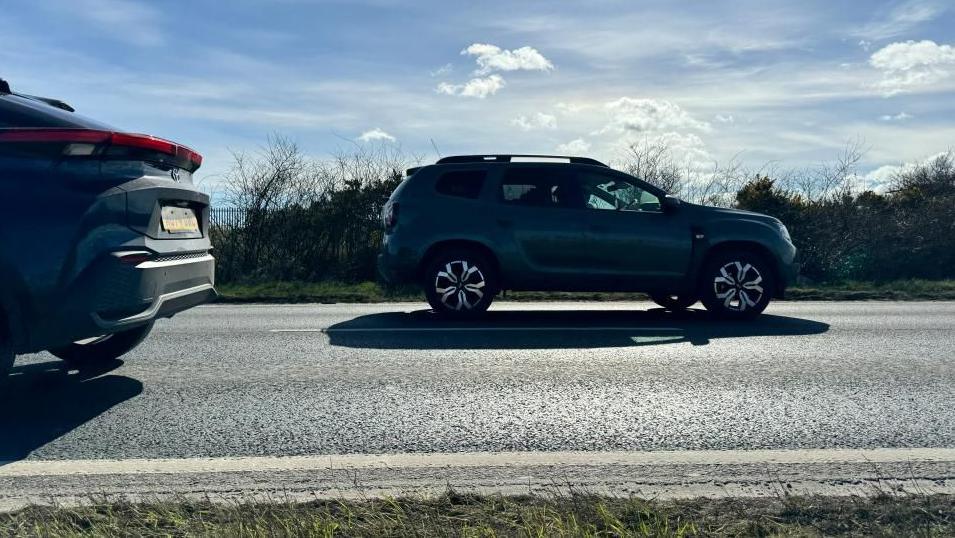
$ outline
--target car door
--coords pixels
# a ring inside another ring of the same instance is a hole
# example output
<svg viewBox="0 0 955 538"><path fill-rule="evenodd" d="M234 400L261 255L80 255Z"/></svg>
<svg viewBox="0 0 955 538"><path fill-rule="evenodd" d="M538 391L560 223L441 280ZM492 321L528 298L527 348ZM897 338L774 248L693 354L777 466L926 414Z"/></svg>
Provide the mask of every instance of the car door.
<svg viewBox="0 0 955 538"><path fill-rule="evenodd" d="M622 173L590 167L575 167L570 185L578 191L571 197L578 206L583 205L581 219L586 225L589 278L594 288L642 290L677 286L688 271L692 248L692 236L687 212L664 210L661 193L636 179Z"/></svg>
<svg viewBox="0 0 955 538"><path fill-rule="evenodd" d="M493 221L503 239L499 248L509 287L513 289L572 289L579 284L579 276L589 265L586 230L580 220L580 211L560 206L557 195L570 179L566 164L515 163L508 166L498 181L496 214Z"/></svg>

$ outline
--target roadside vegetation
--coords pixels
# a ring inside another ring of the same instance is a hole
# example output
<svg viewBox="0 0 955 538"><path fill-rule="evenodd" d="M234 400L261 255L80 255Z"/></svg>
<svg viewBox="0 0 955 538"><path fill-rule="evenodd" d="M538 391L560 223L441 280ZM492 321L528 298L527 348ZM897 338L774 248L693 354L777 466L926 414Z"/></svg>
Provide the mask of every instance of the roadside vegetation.
<svg viewBox="0 0 955 538"><path fill-rule="evenodd" d="M748 169L736 162L715 165L709 170L683 168L664 144L635 144L613 164L691 202L757 211L778 217L787 225L800 252L804 282L791 298L858 298L862 299L951 298L951 282L955 277L955 154L948 152L921 164L902 167L886 182L875 189L859 176L856 166L864 154L860 144L849 144L837 160L802 170ZM393 145L358 145L324 160L306 156L288 139L273 136L259 153L237 154L217 196L228 206L213 208L211 234L217 258L217 277L228 299L345 301L388 300L404 296L405 291L384 291L368 282L376 281L375 261L382 235L379 215L386 198L402 180L404 168L423 163L423 159L403 153ZM599 299L610 295L589 294Z"/></svg>
<svg viewBox="0 0 955 538"><path fill-rule="evenodd" d="M492 537L497 536L551 537L788 536L955 536L955 495L883 495L872 497L788 497L749 499L704 499L673 501L653 501L582 494L547 496L482 496L451 493L432 499L319 500L306 503L176 502L95 504L79 508L32 507L0 516L0 535L9 536L314 536Z"/></svg>

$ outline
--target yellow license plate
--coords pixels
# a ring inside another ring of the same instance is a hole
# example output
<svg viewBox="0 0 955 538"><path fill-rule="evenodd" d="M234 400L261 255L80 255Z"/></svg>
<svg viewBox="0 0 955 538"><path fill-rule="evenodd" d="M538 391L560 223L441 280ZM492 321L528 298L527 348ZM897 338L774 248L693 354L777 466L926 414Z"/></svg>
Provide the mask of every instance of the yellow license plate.
<svg viewBox="0 0 955 538"><path fill-rule="evenodd" d="M171 206L165 206L161 208L161 217L163 229L170 233L194 233L199 232L199 225L194 209Z"/></svg>

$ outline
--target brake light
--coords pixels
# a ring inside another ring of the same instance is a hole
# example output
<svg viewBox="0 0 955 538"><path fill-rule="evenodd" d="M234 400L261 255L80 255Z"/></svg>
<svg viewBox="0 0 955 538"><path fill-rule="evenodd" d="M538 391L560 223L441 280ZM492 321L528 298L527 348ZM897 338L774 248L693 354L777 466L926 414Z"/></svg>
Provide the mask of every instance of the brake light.
<svg viewBox="0 0 955 538"><path fill-rule="evenodd" d="M399 206L397 202L390 201L385 204L383 211L383 222L387 230L388 229L393 228L397 223Z"/></svg>
<svg viewBox="0 0 955 538"><path fill-rule="evenodd" d="M202 156L190 148L159 138L147 135L137 134L117 133L113 133L111 139L111 145L117 146L130 147L145 149L176 156L195 164L197 168L202 164Z"/></svg>
<svg viewBox="0 0 955 538"><path fill-rule="evenodd" d="M191 164L194 171L202 164L202 156L190 148L164 139L147 135L83 129L45 129L41 128L29 129L14 128L12 129L0 129L0 143L8 142L31 143L62 143L67 144L64 155L91 155L96 147L89 147L90 144L140 149L156 152L174 157L178 160Z"/></svg>

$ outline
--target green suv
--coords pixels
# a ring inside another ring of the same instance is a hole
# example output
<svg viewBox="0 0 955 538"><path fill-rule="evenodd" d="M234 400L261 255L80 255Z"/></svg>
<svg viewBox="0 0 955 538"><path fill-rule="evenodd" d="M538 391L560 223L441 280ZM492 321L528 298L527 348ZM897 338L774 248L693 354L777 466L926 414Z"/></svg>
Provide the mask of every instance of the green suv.
<svg viewBox="0 0 955 538"><path fill-rule="evenodd" d="M468 317L483 313L500 290L644 292L665 309L683 309L700 300L709 311L721 318L746 319L762 313L772 297L781 297L797 273L796 250L783 223L773 217L745 211L704 206L684 202L643 181L589 158L540 156L496 155L445 157L433 165L410 169L406 178L393 193L383 209L385 232L378 267L383 279L392 284L414 283L423 286L429 303L437 313L451 317Z"/></svg>

